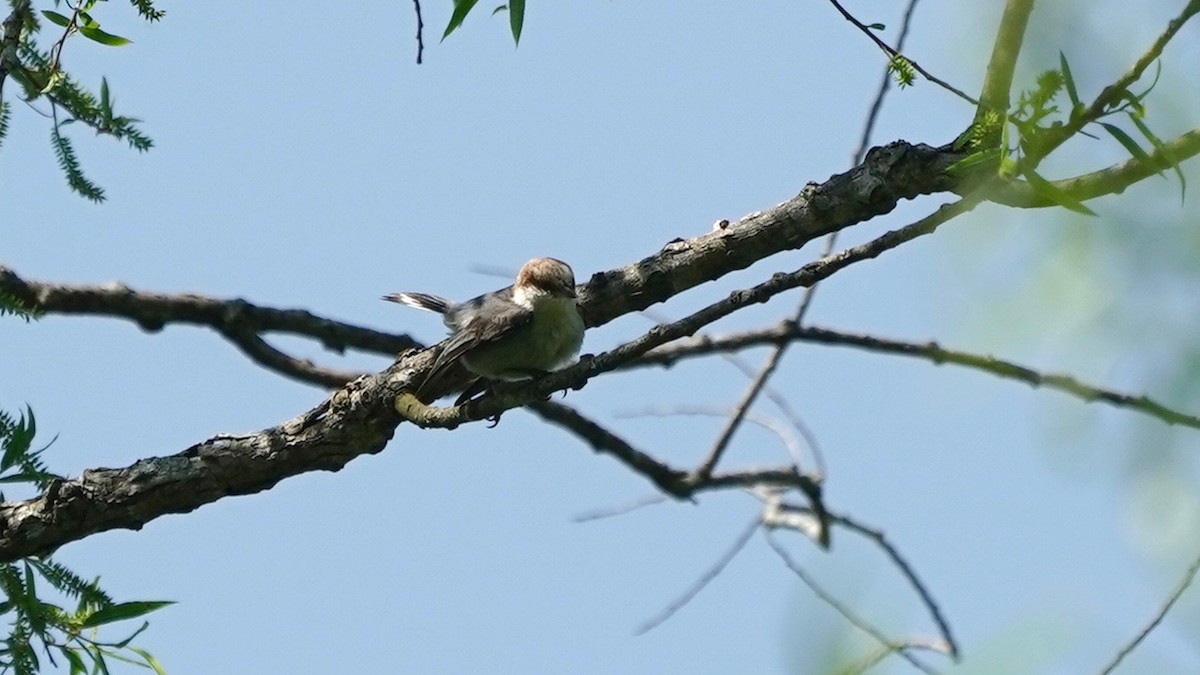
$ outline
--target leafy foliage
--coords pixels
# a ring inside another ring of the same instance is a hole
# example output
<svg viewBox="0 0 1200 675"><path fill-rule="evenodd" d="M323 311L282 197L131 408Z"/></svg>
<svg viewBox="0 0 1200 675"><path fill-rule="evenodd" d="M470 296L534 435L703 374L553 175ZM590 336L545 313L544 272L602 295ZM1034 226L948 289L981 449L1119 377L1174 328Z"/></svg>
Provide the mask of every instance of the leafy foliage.
<svg viewBox="0 0 1200 675"><path fill-rule="evenodd" d="M1158 82L1158 72L1151 84L1141 93L1135 93L1128 88L1117 91L1115 96L1100 99L1100 104L1086 105L1081 100L1066 57L1060 52L1058 68L1044 71L1036 77L1034 88L1021 92L1014 107L1004 115L996 111L987 111L956 142L956 146L973 152L950 168L953 172L966 173L990 167L1004 177L1023 176L1033 192L1046 200L1078 213L1096 215L1077 199L1037 173L1036 168L1045 157L1076 133L1082 133L1085 126L1095 123L1112 137L1136 160L1152 162L1160 174L1167 168L1173 169L1181 184L1181 195L1186 193L1186 182L1177 158L1172 155L1169 147L1146 125L1144 100ZM1126 129L1101 119L1122 113L1141 137L1158 154L1152 155ZM1070 107L1064 114L1057 101L1065 91Z"/></svg>
<svg viewBox="0 0 1200 675"><path fill-rule="evenodd" d="M27 4L16 43L0 45L0 52L6 55L6 70L23 88L25 101L32 103L41 100L49 104L52 121L51 146L71 190L93 202L104 201L104 190L86 177L70 139L64 135L64 126L76 122L86 125L98 134L124 141L140 152L151 148L154 141L137 127L138 119L115 114L107 80L102 78L98 96L79 84L63 66L65 46L72 37L79 36L104 45L117 47L130 44L130 40L102 29L93 13L100 0L82 0L77 4L65 6L72 11L68 14L46 9L39 13L58 34L51 36L51 47L45 50L39 41L44 26ZM150 22L160 20L165 13L154 6L154 0L130 0L140 15ZM0 141L4 136L9 122L9 105L0 98ZM22 3L12 3L16 12Z"/></svg>
<svg viewBox="0 0 1200 675"><path fill-rule="evenodd" d="M47 555L24 558L20 562L0 564L0 616L10 616L10 633L0 643L0 673L14 672L18 675L32 675L42 668L39 652L44 654L51 665L56 666L55 654L62 656L69 665L71 673L108 673L108 659L123 661L151 669L160 675L166 672L149 652L131 645L132 640L148 627L147 621L120 641L101 641L98 634L101 626L142 617L172 603L160 601L138 601L118 603L101 587L98 578L89 581ZM0 410L0 483L30 483L44 490L60 478L50 473L41 457L47 446L31 451L37 421L29 407L18 416ZM44 584L64 600L74 601L75 609L69 610L39 594L39 584Z"/></svg>
<svg viewBox="0 0 1200 675"><path fill-rule="evenodd" d="M520 37L523 29L525 13L525 0L509 0L508 4L503 4L496 7L492 10L493 15L503 12L508 12L510 28L515 44L519 44ZM443 40L460 27L466 17L476 5L479 0L454 0L454 8L450 19L442 37Z"/></svg>
<svg viewBox="0 0 1200 675"><path fill-rule="evenodd" d="M888 71L895 80L898 87L903 88L913 85L916 79L916 71L911 61L902 55L896 54L890 58L888 65Z"/></svg>
<svg viewBox="0 0 1200 675"><path fill-rule="evenodd" d="M14 315L19 317L28 322L39 317L40 313L37 308L29 306L19 298L2 291L0 291L0 316L9 315Z"/></svg>

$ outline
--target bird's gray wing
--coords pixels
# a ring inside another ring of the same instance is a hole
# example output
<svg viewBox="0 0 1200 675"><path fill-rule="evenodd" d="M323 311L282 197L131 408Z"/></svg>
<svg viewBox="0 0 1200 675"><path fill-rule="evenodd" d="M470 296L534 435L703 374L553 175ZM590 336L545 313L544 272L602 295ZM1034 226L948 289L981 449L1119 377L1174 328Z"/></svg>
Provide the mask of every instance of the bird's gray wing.
<svg viewBox="0 0 1200 675"><path fill-rule="evenodd" d="M451 364L478 348L500 339L513 330L530 323L534 317L531 310L506 300L492 296L486 300L486 311L482 311L484 304L480 303L456 316L457 330L447 341L435 361L426 382L435 377ZM464 308L476 301L472 300L455 308Z"/></svg>

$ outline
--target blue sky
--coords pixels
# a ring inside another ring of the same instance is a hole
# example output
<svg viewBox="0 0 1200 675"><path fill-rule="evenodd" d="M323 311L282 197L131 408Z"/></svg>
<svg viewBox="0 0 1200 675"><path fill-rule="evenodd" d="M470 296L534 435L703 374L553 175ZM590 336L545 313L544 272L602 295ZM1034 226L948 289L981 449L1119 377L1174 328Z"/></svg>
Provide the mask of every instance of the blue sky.
<svg viewBox="0 0 1200 675"><path fill-rule="evenodd" d="M514 50L504 19L481 6L448 41L437 43L451 4L426 2L426 63L417 67L409 3L361 3L333 8L274 2L229 6L168 2L162 23L143 27L120 2L102 7L101 22L135 43L117 50L72 41L64 62L88 83L107 75L120 112L142 118L157 147L144 156L74 130L84 168L110 195L100 207L69 194L48 146L47 122L19 104L0 160L2 263L33 279L78 283L122 282L146 290L244 298L436 340L443 332L435 317L378 301L389 290L426 290L462 299L505 283L470 271L473 264L513 269L537 254L569 260L580 278L648 256L670 240L778 203L848 167L884 58L826 3L685 3L530 3L522 44ZM402 427L383 454L357 459L340 473L296 476L273 489L65 546L58 557L126 598L175 599L140 640L174 673L489 673L813 673L847 630L756 538L711 586L661 628L636 638L632 631L683 592L728 547L756 511L745 494L714 495L581 525L572 516L649 495L651 486L566 434L513 411L492 431L477 424L451 433ZM967 656L947 673L1093 672L1153 611L1194 551L1199 509L1184 489L1165 516L1130 495L1175 496L1187 471L1131 474L1128 462L1148 436L1164 447L1195 448L1195 431L1151 428L1129 413L949 367L837 348L797 345L773 380L819 436L829 464L828 504L885 530L931 586ZM1098 203L1095 221L985 206L927 238L841 273L822 288L810 317L817 324L986 352L1129 391L1151 390L1178 355L1118 331L1122 311L1188 298L1187 287L1140 295L1103 279L1113 252L1083 276L1053 236L1130 227L1129 213L1153 213L1165 239L1195 225L1193 201L1180 208L1177 183L1155 180ZM177 452L212 435L267 428L316 404L324 393L259 369L211 332L177 325L150 335L123 321L50 317L34 324L0 323L0 407L33 406L46 437L59 434L48 459L63 474ZM616 419L652 404L733 405L746 384L736 369L714 360L604 377L566 400L618 429L640 447L681 465L701 458L723 422L696 418ZM1174 7L1163 2L1130 14L1038 8L1025 72L1055 66L1058 48L1069 52L1079 85L1092 95L1152 39ZM879 551L838 531L831 554L785 536L804 566L891 637L933 636L927 617ZM1000 7L922 1L908 52L925 67L969 92L977 92ZM888 98L874 141L949 142L970 121L972 109L923 82ZM1193 594L1139 652L1126 672L1190 672L1200 667L1192 636L1200 614ZM655 310L675 317L816 256L813 246L692 290ZM842 243L856 243L920 217L948 197L935 195L848 231ZM727 460L740 465L781 460L777 439L747 427ZM1184 84L1199 40L1190 24L1164 62L1164 89ZM316 345L289 339L276 344L335 367L382 370L385 358L323 354ZM584 351L606 350L651 325L632 315L588 334ZM794 308L791 295L723 321L719 332L775 322ZM1120 159L1121 149L1094 143L1055 168L1066 175ZM901 3L858 3L849 6L865 20L897 28ZM1185 89L1169 100L1194 111L1196 92ZM1195 410L1200 399L1160 392L1167 401ZM875 672L910 672L898 659ZM1032 284L1050 269L1055 283Z"/></svg>

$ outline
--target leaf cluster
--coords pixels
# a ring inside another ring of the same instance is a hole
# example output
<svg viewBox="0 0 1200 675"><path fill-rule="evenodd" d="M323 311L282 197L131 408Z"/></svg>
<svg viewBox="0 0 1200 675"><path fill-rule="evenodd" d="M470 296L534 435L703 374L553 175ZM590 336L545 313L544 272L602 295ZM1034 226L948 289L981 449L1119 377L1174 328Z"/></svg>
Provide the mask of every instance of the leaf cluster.
<svg viewBox="0 0 1200 675"><path fill-rule="evenodd" d="M988 110L959 138L958 145L972 153L951 167L952 172L963 174L988 166L1003 178L1023 177L1034 192L1047 201L1086 215L1096 214L1076 198L1040 175L1036 170L1041 161L1075 133L1095 138L1083 129L1090 124L1096 124L1121 145L1134 159L1154 163L1160 172L1172 168L1180 182L1182 196L1186 190L1186 182L1177 158L1173 157L1165 143L1147 126L1145 100L1158 82L1158 71L1149 86L1138 94L1126 86L1114 92L1116 96L1102 96L1100 104L1086 105L1081 101L1067 58L1060 53L1059 68L1044 71L1038 75L1032 88L1021 93L1012 109L1003 114ZM1102 119L1122 115L1142 139L1141 143L1122 127ZM1059 107L1063 93L1066 97L1067 110ZM1157 159L1142 144L1158 152Z"/></svg>
<svg viewBox="0 0 1200 675"><path fill-rule="evenodd" d="M492 15L504 12L508 12L510 28L515 44L519 44L520 37L522 32L525 13L525 0L509 0L508 4L501 4L493 9ZM477 4L478 0L454 0L454 8L450 19L442 37L442 41L458 28L462 24L466 17Z"/></svg>
<svg viewBox="0 0 1200 675"><path fill-rule="evenodd" d="M8 617L10 628L8 636L0 641L0 673L14 672L18 675L33 675L42 667L40 653L57 668L56 654L66 660L72 675L85 673L107 674L109 659L149 668L160 675L166 673L151 653L130 644L149 625L147 621L125 638L116 642L100 640L98 633L101 626L140 617L173 603L161 601L137 601L118 603L100 586L99 579L87 580L65 566L45 556L23 558L20 562L0 565L0 616ZM35 451L31 450L37 422L31 409L27 407L17 418L0 409L0 483L32 483L43 489L60 478L49 472L41 456L47 446ZM39 596L39 584L47 586L64 599L76 602L73 611Z"/></svg>
<svg viewBox="0 0 1200 675"><path fill-rule="evenodd" d="M64 49L69 40L78 35L102 45L117 47L131 44L130 40L102 29L95 15L98 0L78 0L65 3L70 13L42 9L40 16L62 31L51 34L48 48L43 42L43 34L49 32L25 2L25 14L13 44L0 45L5 60L1 72L7 73L22 86L24 102L47 101L51 110L46 116L51 119L51 147L70 188L78 194L94 202L105 200L104 190L86 175L70 139L63 128L78 121L96 133L124 141L141 153L153 147L153 140L138 128L139 119L114 113L113 98L106 78L102 78L98 93L94 93L79 83L63 66ZM154 0L130 0L140 15L149 22L159 21L165 13L154 5ZM9 130L10 107L0 88L0 144Z"/></svg>

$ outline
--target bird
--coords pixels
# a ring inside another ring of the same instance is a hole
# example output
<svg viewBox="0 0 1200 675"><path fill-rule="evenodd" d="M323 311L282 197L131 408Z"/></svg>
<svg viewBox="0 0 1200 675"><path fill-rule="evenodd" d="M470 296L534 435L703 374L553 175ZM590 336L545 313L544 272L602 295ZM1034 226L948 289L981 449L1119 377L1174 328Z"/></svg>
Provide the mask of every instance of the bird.
<svg viewBox="0 0 1200 675"><path fill-rule="evenodd" d="M543 257L530 260L521 267L512 286L458 303L433 294L413 292L398 292L382 296L383 300L440 314L450 333L418 391L457 361L489 386L492 381L519 381L533 378L574 363L583 341L585 326L577 301L574 273L569 264L554 258ZM479 392L477 379L455 403L460 404Z"/></svg>

